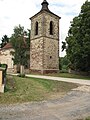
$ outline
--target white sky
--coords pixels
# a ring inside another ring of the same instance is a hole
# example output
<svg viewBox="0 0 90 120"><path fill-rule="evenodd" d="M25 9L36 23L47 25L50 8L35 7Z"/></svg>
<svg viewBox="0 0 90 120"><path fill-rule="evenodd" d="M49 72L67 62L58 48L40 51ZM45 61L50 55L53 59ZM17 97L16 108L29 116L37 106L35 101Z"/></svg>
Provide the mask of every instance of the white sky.
<svg viewBox="0 0 90 120"><path fill-rule="evenodd" d="M0 0L0 40L5 34L8 35L9 38L13 32L14 27L19 25L20 23L22 27L23 25L25 29L30 29L30 22L29 18L35 14L40 11L41 7L41 4L43 0L31 0L33 1L29 0ZM61 17L60 24L60 43L63 41L64 41L67 35L67 33L69 29L70 25L70 21L72 21L72 19L80 13L81 7L86 0L47 0L49 4L49 9L54 13ZM65 52L60 52L60 56L64 56L65 54ZM60 49L61 47L61 43L60 45Z"/></svg>

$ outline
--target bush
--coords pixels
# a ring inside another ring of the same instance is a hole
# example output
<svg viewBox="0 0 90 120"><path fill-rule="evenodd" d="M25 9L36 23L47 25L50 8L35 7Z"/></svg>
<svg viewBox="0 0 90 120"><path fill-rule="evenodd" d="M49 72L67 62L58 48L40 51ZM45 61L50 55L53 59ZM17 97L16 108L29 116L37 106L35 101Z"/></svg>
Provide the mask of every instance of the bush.
<svg viewBox="0 0 90 120"><path fill-rule="evenodd" d="M60 73L68 73L68 70L64 69L60 70Z"/></svg>
<svg viewBox="0 0 90 120"><path fill-rule="evenodd" d="M4 73L4 77L6 77L6 71L8 66L6 65L8 64L1 64L0 62L0 67L3 68L5 68Z"/></svg>
<svg viewBox="0 0 90 120"><path fill-rule="evenodd" d="M7 66L8 68L7 64L0 64L0 67L5 68L7 71Z"/></svg>

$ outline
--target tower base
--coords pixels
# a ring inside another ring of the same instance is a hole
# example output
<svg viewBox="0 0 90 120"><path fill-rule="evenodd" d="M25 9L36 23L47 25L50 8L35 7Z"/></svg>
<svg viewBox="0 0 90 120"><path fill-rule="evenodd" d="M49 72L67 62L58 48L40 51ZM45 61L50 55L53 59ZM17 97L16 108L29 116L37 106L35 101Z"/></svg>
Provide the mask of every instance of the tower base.
<svg viewBox="0 0 90 120"><path fill-rule="evenodd" d="M30 69L30 73L40 74L44 74L55 73L59 73L59 69L52 69L44 70L40 70Z"/></svg>

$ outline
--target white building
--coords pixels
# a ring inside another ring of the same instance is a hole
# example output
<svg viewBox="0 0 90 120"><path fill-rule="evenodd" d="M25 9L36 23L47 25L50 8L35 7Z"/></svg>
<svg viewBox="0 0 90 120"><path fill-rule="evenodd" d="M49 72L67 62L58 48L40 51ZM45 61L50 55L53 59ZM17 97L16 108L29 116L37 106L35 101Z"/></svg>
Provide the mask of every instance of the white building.
<svg viewBox="0 0 90 120"><path fill-rule="evenodd" d="M3 64L7 64L8 66L7 72L13 72L14 68L13 59L12 61L13 56L11 55L11 51L15 51L14 50L11 44L9 43L8 43L1 49L0 50L0 63Z"/></svg>

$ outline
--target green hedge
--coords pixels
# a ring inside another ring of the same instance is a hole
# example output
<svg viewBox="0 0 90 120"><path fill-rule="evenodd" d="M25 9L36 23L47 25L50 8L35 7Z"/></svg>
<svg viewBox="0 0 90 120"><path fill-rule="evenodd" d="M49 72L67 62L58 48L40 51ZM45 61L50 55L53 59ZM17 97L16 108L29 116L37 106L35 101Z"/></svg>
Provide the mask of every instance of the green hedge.
<svg viewBox="0 0 90 120"><path fill-rule="evenodd" d="M8 68L7 64L1 64L0 62L0 67L3 68L5 68L4 75L5 78L6 76L7 66Z"/></svg>

